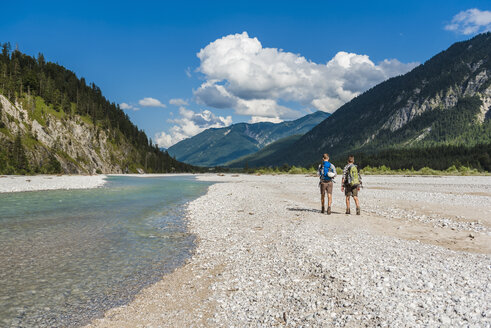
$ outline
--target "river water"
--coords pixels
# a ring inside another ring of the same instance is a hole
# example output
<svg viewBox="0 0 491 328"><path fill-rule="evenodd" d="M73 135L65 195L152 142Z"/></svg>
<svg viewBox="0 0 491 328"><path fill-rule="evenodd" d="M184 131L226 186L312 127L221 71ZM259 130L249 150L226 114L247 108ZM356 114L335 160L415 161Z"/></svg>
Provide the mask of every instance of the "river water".
<svg viewBox="0 0 491 328"><path fill-rule="evenodd" d="M183 217L186 203L206 193L209 183L200 182L189 176L140 178L134 177L111 176L104 187L90 190L62 190L0 194L0 327L44 327L79 326L102 314L106 309L126 303L142 288L158 280L166 273L181 265L190 257L194 244L194 237L187 232Z"/></svg>

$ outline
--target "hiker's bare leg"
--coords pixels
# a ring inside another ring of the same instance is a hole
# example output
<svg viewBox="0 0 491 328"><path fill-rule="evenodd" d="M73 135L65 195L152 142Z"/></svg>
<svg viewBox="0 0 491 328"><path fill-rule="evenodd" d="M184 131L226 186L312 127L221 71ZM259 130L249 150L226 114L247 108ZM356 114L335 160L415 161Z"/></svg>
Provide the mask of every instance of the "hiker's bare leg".
<svg viewBox="0 0 491 328"><path fill-rule="evenodd" d="M321 195L321 204L324 209L325 203L325 199L324 195Z"/></svg>
<svg viewBox="0 0 491 328"><path fill-rule="evenodd" d="M359 202L359 200L357 196L353 196L354 200L356 204L356 207L359 208L360 207Z"/></svg>
<svg viewBox="0 0 491 328"><path fill-rule="evenodd" d="M332 201L332 194L329 194L327 195L328 199L328 207L331 207Z"/></svg>
<svg viewBox="0 0 491 328"><path fill-rule="evenodd" d="M349 209L350 209L350 196L346 196L346 208Z"/></svg>

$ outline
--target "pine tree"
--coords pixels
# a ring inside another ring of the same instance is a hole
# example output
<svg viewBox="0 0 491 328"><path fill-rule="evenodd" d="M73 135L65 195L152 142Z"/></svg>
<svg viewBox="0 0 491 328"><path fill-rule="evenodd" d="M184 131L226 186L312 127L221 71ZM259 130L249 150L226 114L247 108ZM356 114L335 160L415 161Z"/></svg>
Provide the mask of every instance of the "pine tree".
<svg viewBox="0 0 491 328"><path fill-rule="evenodd" d="M14 167L18 170L19 173L24 174L28 173L29 171L29 166L26 155L24 149L22 145L22 140L20 130L19 130L14 141L12 154Z"/></svg>

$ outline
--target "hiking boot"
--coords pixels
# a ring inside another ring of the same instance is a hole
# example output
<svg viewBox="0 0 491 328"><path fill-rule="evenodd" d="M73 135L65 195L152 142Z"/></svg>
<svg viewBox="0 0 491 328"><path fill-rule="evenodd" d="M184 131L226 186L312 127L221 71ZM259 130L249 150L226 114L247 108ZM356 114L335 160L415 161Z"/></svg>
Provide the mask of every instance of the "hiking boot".
<svg viewBox="0 0 491 328"><path fill-rule="evenodd" d="M321 213L324 213L325 211L324 205L323 207L322 205Z"/></svg>
<svg viewBox="0 0 491 328"><path fill-rule="evenodd" d="M330 215L331 213L331 209L330 205L327 209L327 214Z"/></svg>
<svg viewBox="0 0 491 328"><path fill-rule="evenodd" d="M361 210L360 207L357 207L356 210L356 215L360 215Z"/></svg>
<svg viewBox="0 0 491 328"><path fill-rule="evenodd" d="M347 208L345 214L350 214L350 210L351 209Z"/></svg>

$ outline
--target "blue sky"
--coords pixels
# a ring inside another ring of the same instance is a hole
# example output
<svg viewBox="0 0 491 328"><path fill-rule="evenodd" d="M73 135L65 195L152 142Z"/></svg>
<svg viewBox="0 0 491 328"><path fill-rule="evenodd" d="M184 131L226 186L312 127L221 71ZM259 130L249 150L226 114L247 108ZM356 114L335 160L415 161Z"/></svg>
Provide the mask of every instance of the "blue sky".
<svg viewBox="0 0 491 328"><path fill-rule="evenodd" d="M148 136L165 147L210 127L217 127L240 122L273 121L290 120L316 110L333 111L359 93L389 77L404 73L460 40L464 40L490 28L490 1L441 1L211 1L82 1L14 1L2 4L3 17L0 21L1 41L17 44L21 51L33 55L42 52L48 60L57 62L98 85L109 100L122 105L134 123L146 131Z"/></svg>

